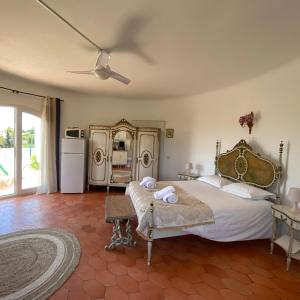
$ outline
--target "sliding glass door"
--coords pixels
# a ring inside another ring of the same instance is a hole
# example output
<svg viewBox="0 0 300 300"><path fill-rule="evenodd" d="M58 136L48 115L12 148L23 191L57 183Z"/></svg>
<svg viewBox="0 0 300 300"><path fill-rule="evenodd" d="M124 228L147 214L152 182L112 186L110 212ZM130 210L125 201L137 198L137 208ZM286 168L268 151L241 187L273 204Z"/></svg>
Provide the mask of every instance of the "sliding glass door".
<svg viewBox="0 0 300 300"><path fill-rule="evenodd" d="M0 106L0 198L11 195L16 195L34 191L40 184L40 156L41 134L41 119L32 113L26 112L21 108L17 107L10 107Z"/></svg>
<svg viewBox="0 0 300 300"><path fill-rule="evenodd" d="M40 151L41 131L40 133L41 126L41 122L40 118L31 114L23 112L22 115L22 191L31 188L35 188L40 185Z"/></svg>
<svg viewBox="0 0 300 300"><path fill-rule="evenodd" d="M15 109L11 107L0 106L0 197L3 196L10 195L15 193Z"/></svg>

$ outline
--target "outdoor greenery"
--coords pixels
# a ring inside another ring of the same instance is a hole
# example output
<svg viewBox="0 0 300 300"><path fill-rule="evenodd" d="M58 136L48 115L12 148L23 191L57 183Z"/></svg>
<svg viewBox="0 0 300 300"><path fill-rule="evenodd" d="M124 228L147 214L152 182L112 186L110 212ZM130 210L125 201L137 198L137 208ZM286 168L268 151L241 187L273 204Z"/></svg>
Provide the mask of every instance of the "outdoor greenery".
<svg viewBox="0 0 300 300"><path fill-rule="evenodd" d="M31 128L31 129L24 131L23 129L22 134L22 144L23 148L33 148L35 145L35 133L34 128Z"/></svg>
<svg viewBox="0 0 300 300"><path fill-rule="evenodd" d="M11 127L7 127L1 134L0 132L0 148L13 148L15 143L14 136L14 131ZM22 144L23 148L34 148L35 144L35 134L34 127L30 129L25 131L24 129L22 132Z"/></svg>
<svg viewBox="0 0 300 300"><path fill-rule="evenodd" d="M7 127L0 135L0 148L13 148L14 146L14 131L11 127Z"/></svg>
<svg viewBox="0 0 300 300"><path fill-rule="evenodd" d="M37 158L35 154L34 153L31 157L30 167L34 170L36 171L40 169L40 165L38 161L37 162Z"/></svg>

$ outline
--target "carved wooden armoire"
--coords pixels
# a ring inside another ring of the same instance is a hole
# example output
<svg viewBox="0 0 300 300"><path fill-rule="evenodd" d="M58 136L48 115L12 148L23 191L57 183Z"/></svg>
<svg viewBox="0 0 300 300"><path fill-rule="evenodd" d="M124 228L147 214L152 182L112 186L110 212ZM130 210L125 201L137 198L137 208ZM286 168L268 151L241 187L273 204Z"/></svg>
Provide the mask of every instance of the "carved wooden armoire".
<svg viewBox="0 0 300 300"><path fill-rule="evenodd" d="M106 185L109 192L109 186L125 186L131 181L136 180L140 181L143 177L148 176L158 179L159 151L159 144L160 128L134 127L127 121L123 119L113 126L103 126L89 125L89 159L88 182L88 189L90 185Z"/></svg>

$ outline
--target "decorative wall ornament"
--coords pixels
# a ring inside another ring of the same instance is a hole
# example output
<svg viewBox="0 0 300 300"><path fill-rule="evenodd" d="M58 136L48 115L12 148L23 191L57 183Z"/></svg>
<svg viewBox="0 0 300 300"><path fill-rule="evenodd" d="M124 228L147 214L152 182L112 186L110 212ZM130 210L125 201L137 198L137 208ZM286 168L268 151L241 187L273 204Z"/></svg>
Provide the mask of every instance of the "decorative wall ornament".
<svg viewBox="0 0 300 300"><path fill-rule="evenodd" d="M239 119L239 123L242 127L246 127L244 126L247 125L249 129L249 134L251 134L253 125L254 125L254 113L252 112L250 113L240 117Z"/></svg>
<svg viewBox="0 0 300 300"><path fill-rule="evenodd" d="M174 136L174 129L172 128L166 128L166 137L169 138L173 138Z"/></svg>

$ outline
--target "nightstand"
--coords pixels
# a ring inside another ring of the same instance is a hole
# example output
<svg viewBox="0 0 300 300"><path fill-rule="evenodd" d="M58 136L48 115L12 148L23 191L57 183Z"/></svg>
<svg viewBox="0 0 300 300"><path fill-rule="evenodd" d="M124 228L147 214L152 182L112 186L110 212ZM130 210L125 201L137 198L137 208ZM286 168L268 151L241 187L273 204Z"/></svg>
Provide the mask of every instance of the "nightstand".
<svg viewBox="0 0 300 300"><path fill-rule="evenodd" d="M195 180L200 177L200 175L196 173L195 173L179 172L178 175L178 179L181 180Z"/></svg>
<svg viewBox="0 0 300 300"><path fill-rule="evenodd" d="M294 239L294 230L300 231L300 213L296 213L292 212L290 207L286 205L278 205L272 205L273 225L273 232L271 242L270 251L271 255L273 252L274 244L278 245L286 251L287 257L287 271L289 270L292 258L295 259L300 260L300 241ZM289 233L281 236L282 237L277 238L278 225L279 221L285 223L289 228Z"/></svg>

